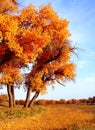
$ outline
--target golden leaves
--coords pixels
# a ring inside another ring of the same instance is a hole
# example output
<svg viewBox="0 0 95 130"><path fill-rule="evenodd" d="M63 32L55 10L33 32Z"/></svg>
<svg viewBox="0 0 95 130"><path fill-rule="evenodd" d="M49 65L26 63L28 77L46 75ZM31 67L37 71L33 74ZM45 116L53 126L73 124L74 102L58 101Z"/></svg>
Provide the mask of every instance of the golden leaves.
<svg viewBox="0 0 95 130"><path fill-rule="evenodd" d="M18 81L19 83L21 76L20 78L19 67L17 66L24 66L28 63L32 63L33 65L31 72L27 78L33 91L45 92L47 83L54 83L57 79L61 81L63 77L70 79L73 79L74 76L75 66L74 64L70 63L71 53L72 46L68 40L68 38L70 34L69 30L67 29L69 22L65 19L61 19L58 15L53 9L49 3L48 5L44 6L40 6L40 8L37 8L32 5L30 5L21 10L17 16L6 13L0 13L0 42L2 46L0 44L0 57L1 57L5 58L4 65L6 62L6 65L2 66L2 81L5 81L5 83ZM13 55L8 61L6 57L4 57L5 53L8 54L4 51L12 52L9 54ZM8 5L9 4L15 5L15 2L8 0ZM14 65L14 58L16 63ZM20 61L17 63L18 59ZM19 65L16 64L21 64Z"/></svg>
<svg viewBox="0 0 95 130"><path fill-rule="evenodd" d="M72 80L75 76L75 66L76 68L75 64L71 63L64 65L63 68L64 77L69 78L67 79Z"/></svg>
<svg viewBox="0 0 95 130"><path fill-rule="evenodd" d="M18 68L13 68L15 67L11 66L11 62L10 64L7 65L7 64L3 66L2 71L2 73L0 77L0 84L14 84L16 82L21 83L23 80L23 78L20 74L20 72Z"/></svg>
<svg viewBox="0 0 95 130"><path fill-rule="evenodd" d="M43 74L43 72L39 72L35 74L35 76L30 77L30 86L32 89L32 91L37 91L43 93L47 92L46 91L46 86L42 80Z"/></svg>
<svg viewBox="0 0 95 130"><path fill-rule="evenodd" d="M3 36L2 35L2 31L0 31L0 40Z"/></svg>
<svg viewBox="0 0 95 130"><path fill-rule="evenodd" d="M58 20L59 17L56 12L55 12L50 4L46 5L48 6L41 5L43 6L40 6L40 11L39 9L40 17L43 19L50 20L50 22L56 22L54 21Z"/></svg>
<svg viewBox="0 0 95 130"><path fill-rule="evenodd" d="M53 9L49 3L47 6L43 6L38 9L40 10L38 10L32 5L30 5L25 8L21 11L20 15L14 17L8 14L1 14L0 17L1 22L0 22L2 25L3 35L7 45L10 50L16 54L14 55L18 57L26 64L27 62L31 62L33 63L39 54L42 53L44 47L48 45L52 42L57 43L65 41L69 35L69 31L65 29L67 28L68 22L65 20L61 20Z"/></svg>
<svg viewBox="0 0 95 130"><path fill-rule="evenodd" d="M29 19L32 23L32 24L36 22L36 18L38 15L35 7L31 4L30 5L21 10L20 18L22 22L26 20L27 19Z"/></svg>
<svg viewBox="0 0 95 130"><path fill-rule="evenodd" d="M8 11L15 12L19 11L18 10L18 9L17 5L16 0L0 0L0 13L8 13Z"/></svg>
<svg viewBox="0 0 95 130"><path fill-rule="evenodd" d="M0 26L1 24L0 28L2 31L3 38L4 44L6 44L10 50L11 51L13 51L16 55L16 56L20 57L22 53L23 48L20 47L19 43L17 43L16 36L18 32L18 27L19 29L18 25L18 21L12 16L8 14L0 14Z"/></svg>
<svg viewBox="0 0 95 130"><path fill-rule="evenodd" d="M0 44L2 44L3 37L2 32L1 30L0 32Z"/></svg>

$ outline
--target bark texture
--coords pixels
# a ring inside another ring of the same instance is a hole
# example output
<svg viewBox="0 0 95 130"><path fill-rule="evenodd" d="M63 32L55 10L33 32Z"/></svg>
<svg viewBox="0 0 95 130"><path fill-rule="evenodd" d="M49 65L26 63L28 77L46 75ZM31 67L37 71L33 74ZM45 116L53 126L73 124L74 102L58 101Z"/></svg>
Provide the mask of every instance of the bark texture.
<svg viewBox="0 0 95 130"><path fill-rule="evenodd" d="M7 89L9 100L9 107L13 108L14 106L15 108L15 97L14 90L14 86L10 85L7 84Z"/></svg>
<svg viewBox="0 0 95 130"><path fill-rule="evenodd" d="M28 87L27 92L26 99L24 107L28 107L28 106L30 99L31 90L30 87Z"/></svg>
<svg viewBox="0 0 95 130"><path fill-rule="evenodd" d="M29 103L28 107L32 107L33 106L35 101L39 95L39 91L38 93L37 91Z"/></svg>

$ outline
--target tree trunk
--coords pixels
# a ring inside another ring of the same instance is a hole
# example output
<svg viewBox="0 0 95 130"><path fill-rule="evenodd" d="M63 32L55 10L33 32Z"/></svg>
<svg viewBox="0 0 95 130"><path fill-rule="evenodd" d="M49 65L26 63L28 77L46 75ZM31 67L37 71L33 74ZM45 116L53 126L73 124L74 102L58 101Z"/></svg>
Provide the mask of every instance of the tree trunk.
<svg viewBox="0 0 95 130"><path fill-rule="evenodd" d="M37 91L29 103L28 107L32 107L34 103L34 102L38 96L39 95L39 91L38 93Z"/></svg>
<svg viewBox="0 0 95 130"><path fill-rule="evenodd" d="M13 107L15 107L15 97L14 90L14 86L15 85L11 86L11 91L13 103Z"/></svg>
<svg viewBox="0 0 95 130"><path fill-rule="evenodd" d="M30 99L31 89L32 88L28 87L26 99L24 107L28 107L28 106Z"/></svg>
<svg viewBox="0 0 95 130"><path fill-rule="evenodd" d="M12 109L13 105L13 96L11 92L11 87L13 87L7 84L7 89L9 100L9 107L11 107Z"/></svg>

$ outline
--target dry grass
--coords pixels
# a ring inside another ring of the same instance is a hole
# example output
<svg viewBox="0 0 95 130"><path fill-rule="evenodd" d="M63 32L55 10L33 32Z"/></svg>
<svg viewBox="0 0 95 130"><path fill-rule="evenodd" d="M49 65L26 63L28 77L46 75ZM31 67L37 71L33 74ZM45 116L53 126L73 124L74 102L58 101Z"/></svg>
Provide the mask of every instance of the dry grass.
<svg viewBox="0 0 95 130"><path fill-rule="evenodd" d="M39 106L37 106L33 108L35 110L27 109L29 110L25 109L17 108L13 110L13 114L10 119L7 115L7 117L0 120L0 130L95 130L95 105L90 106L84 105L49 105L45 107ZM34 114L33 113L29 115L29 114L23 117L24 116L20 117L16 116L17 112L20 109L21 116L24 112L28 113L32 111ZM0 112L5 110L1 108L0 107ZM7 107L6 109L8 109ZM10 109L9 110L10 112Z"/></svg>

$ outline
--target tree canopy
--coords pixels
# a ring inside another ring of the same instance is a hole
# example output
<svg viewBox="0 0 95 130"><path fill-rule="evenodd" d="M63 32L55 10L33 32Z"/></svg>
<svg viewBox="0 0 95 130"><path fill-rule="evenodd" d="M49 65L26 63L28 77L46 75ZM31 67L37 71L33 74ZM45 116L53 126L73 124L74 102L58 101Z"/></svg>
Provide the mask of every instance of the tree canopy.
<svg viewBox="0 0 95 130"><path fill-rule="evenodd" d="M49 4L45 6L40 6L39 9L38 9L31 4L28 6L22 9L18 14L14 13L13 12L18 10L18 6L16 1L12 0L3 0L1 1L2 8L0 8L0 74L1 72L0 79L0 84L6 84L8 88L8 93L9 91L13 92L15 83L16 84L18 84L25 80L27 91L26 104L28 104L27 101L29 101L29 95L30 91L35 92L33 99L37 97L40 93L44 93L47 89L47 85L50 85L55 83L56 82L61 83L59 84L64 84L66 80L72 80L75 76L75 64L70 61L72 52L74 51L74 49L71 43L68 38L71 35L67 27L68 27L69 22L65 19L60 18L56 12L54 10L50 4ZM30 73L25 77L24 78L21 74L21 68L27 66L27 64L32 64L33 66ZM13 88L13 90L10 90L9 89L9 88ZM31 100L30 104L31 104L33 100ZM11 107L11 102L10 105Z"/></svg>

